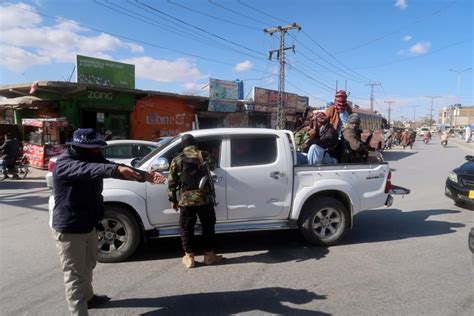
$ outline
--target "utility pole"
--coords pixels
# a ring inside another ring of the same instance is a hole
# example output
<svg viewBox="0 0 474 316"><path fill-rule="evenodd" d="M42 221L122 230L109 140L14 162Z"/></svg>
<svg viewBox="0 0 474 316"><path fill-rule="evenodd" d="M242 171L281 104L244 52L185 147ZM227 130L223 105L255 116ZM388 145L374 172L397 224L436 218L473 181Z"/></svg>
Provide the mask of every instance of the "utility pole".
<svg viewBox="0 0 474 316"><path fill-rule="evenodd" d="M413 121L415 127L416 125L416 107L418 107L414 105L412 106L407 106L413 108Z"/></svg>
<svg viewBox="0 0 474 316"><path fill-rule="evenodd" d="M395 104L395 101L384 101L385 104L386 102L389 106L388 107L388 123L390 126L391 118L391 106L394 102Z"/></svg>
<svg viewBox="0 0 474 316"><path fill-rule="evenodd" d="M281 33L280 34L280 44L278 50L273 50L269 51L269 59L272 60L272 54L276 51L279 64L279 71L278 104L277 120L276 129L284 129L285 125L285 111L283 107L283 98L285 87L285 50L292 49L295 53L295 46L289 47L285 47L285 35L289 30L294 29L301 30L301 26L296 23L292 23L292 24L265 29L264 28L264 32L272 35L277 32Z"/></svg>
<svg viewBox="0 0 474 316"><path fill-rule="evenodd" d="M430 129L431 131L432 124L433 118L432 120L433 104L433 100L441 97L439 96L426 96L427 98L431 98L430 116Z"/></svg>
<svg viewBox="0 0 474 316"><path fill-rule="evenodd" d="M456 104L459 104L459 98L460 86L462 74L462 73L470 70L473 68L466 68L466 69L459 71L453 69L449 69L450 71L458 73L457 88L457 99Z"/></svg>
<svg viewBox="0 0 474 316"><path fill-rule="evenodd" d="M374 97L374 87L382 84L380 83L368 83L370 84L366 84L366 86L370 86L371 88L370 105L370 110L373 111Z"/></svg>

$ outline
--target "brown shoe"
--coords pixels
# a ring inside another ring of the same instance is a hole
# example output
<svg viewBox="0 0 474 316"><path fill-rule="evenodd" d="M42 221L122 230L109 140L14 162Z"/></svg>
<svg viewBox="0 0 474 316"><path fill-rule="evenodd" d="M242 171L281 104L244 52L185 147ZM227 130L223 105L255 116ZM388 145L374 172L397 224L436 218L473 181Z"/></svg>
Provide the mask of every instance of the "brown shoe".
<svg viewBox="0 0 474 316"><path fill-rule="evenodd" d="M210 252L205 252L204 257L204 264L209 265L210 265L221 262L224 259L222 255L216 255L214 251L208 251Z"/></svg>
<svg viewBox="0 0 474 316"><path fill-rule="evenodd" d="M185 253L185 254L182 259L182 261L185 267L188 268L194 268L195 264L194 255L194 253Z"/></svg>

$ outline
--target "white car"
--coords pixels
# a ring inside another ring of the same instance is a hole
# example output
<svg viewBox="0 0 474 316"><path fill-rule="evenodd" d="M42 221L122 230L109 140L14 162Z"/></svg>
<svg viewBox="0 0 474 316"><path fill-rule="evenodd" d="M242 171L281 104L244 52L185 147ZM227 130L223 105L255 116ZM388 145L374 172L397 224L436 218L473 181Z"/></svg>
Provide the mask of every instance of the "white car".
<svg viewBox="0 0 474 316"><path fill-rule="evenodd" d="M142 158L160 146L160 144L154 142L141 140L112 140L107 142L107 146L104 154L106 159L122 164L131 165L132 160L138 158ZM52 172L55 163L58 157L58 156L50 159L48 166L48 172L46 176L46 182L48 187L52 188Z"/></svg>

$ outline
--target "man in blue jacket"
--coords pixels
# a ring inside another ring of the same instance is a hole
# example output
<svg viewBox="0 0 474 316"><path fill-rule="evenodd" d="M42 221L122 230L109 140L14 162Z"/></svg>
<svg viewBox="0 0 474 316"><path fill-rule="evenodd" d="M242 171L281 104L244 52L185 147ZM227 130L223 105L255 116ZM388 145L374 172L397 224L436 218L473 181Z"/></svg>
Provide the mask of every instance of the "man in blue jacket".
<svg viewBox="0 0 474 316"><path fill-rule="evenodd" d="M72 141L67 143L70 147L57 159L53 172L54 196L55 204L52 216L53 235L60 255L69 309L72 315L88 315L88 308L94 308L111 300L107 296L94 294L92 286L92 272L97 263L98 236L95 227L104 216L104 208L102 192L104 178L116 178L133 181L159 183L164 183L166 178L155 172L151 173L135 169L108 161L103 157L101 150L106 144L98 134L92 129L79 129L74 132Z"/></svg>

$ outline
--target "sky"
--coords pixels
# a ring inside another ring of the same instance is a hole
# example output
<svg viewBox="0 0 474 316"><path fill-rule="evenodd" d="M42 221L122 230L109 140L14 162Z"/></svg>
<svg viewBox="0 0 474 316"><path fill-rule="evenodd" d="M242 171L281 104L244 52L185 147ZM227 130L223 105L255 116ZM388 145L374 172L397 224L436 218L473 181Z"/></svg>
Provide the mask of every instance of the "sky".
<svg viewBox="0 0 474 316"><path fill-rule="evenodd" d="M252 97L251 88L255 86L277 90L279 67L276 54L269 60L269 51L279 49L280 33L269 35L264 29L296 23L302 28L289 30L285 35L285 47L296 47L285 51L285 91L309 97L310 105L320 107L333 100L336 88L345 89L350 93L349 99L363 107L370 108L371 83L374 91L374 109L388 117L389 100L391 104L391 120L419 120L430 115L433 101L433 116L437 117L439 108L457 103L459 82L459 104L473 105L473 72L471 68L473 63L473 1L469 0L239 0L75 0L61 1L35 0L16 2L0 2L0 85L34 82L38 80L75 81L75 66L76 54L135 64L136 89L150 90L207 96L209 78L244 81L246 99Z"/></svg>

